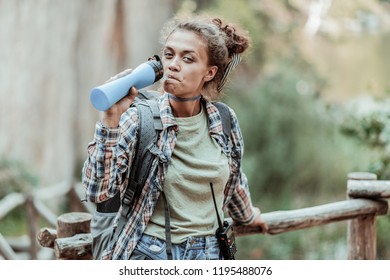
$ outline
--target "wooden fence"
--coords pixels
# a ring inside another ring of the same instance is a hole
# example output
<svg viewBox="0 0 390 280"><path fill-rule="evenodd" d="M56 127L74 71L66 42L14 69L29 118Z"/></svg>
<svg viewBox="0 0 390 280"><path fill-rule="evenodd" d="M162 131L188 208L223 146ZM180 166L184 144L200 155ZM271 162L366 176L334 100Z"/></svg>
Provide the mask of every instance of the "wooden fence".
<svg viewBox="0 0 390 280"><path fill-rule="evenodd" d="M388 204L387 200L390 196L390 181L376 180L376 174L360 172L348 174L347 189L347 200L322 205L294 210L278 211L262 214L269 227L269 234L273 235L323 225L340 221L348 221L347 240L348 259L376 259L376 220L378 215L387 215L388 209ZM94 208L80 202L80 192L81 188L77 183L69 186L61 185L61 194L56 190L59 186L51 188L53 195L69 196L71 201L75 203L71 208L75 210L58 217L47 208L40 200L51 197L48 190L40 190L33 194L26 196L14 194L13 201L17 201L19 205L25 204L29 218L30 253L32 259L37 258L37 248L34 244L38 240L41 247L53 248L56 259L91 259L91 247L92 239L89 232L89 224ZM0 235L0 255L7 259L16 259L12 246ZM260 228L237 225L233 225L237 236L252 234L260 234ZM36 220L37 213L46 219L56 229L48 228L43 228L37 231ZM15 203L7 203L11 198L6 197L0 203L0 220L10 208L15 207Z"/></svg>
<svg viewBox="0 0 390 280"><path fill-rule="evenodd" d="M42 257L42 246L37 242L37 237L40 230L39 224L42 219L48 226L56 228L58 221L58 215L50 208L44 202L67 198L70 211L92 212L93 210L89 205L81 202L82 190L79 184L71 182L62 182L52 186L37 189L29 193L12 193L4 197L0 202L0 220L16 208L22 208L25 210L27 225L27 235L17 238L7 238L3 236L0 228L0 257L10 260L21 259L45 259L52 258L53 252L47 253Z"/></svg>

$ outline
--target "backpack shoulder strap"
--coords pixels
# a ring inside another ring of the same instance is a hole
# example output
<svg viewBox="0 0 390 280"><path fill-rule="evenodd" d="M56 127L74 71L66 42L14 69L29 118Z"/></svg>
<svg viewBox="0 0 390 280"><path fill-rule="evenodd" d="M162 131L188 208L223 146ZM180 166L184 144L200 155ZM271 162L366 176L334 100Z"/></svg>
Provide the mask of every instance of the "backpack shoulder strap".
<svg viewBox="0 0 390 280"><path fill-rule="evenodd" d="M158 153L157 143L159 135L163 128L160 115L159 105L157 99L141 99L132 104L137 108L139 117L138 138L135 154L130 173L128 182L122 202L122 207L117 227L110 237L111 246L118 238L128 220L128 216L133 200L138 197L141 193L152 164L153 159ZM121 202L119 198L118 203L118 210Z"/></svg>
<svg viewBox="0 0 390 280"><path fill-rule="evenodd" d="M128 182L122 202L122 209L119 218L117 227L110 237L110 248L115 243L127 222L128 220L128 215L134 199L140 195L152 165L153 158L158 155L157 141L163 127L160 116L160 108L157 99L140 98L132 104L137 108L139 117L138 132L138 138L137 145L130 173ZM117 212L121 202L119 198Z"/></svg>
<svg viewBox="0 0 390 280"><path fill-rule="evenodd" d="M230 138L231 134L231 116L229 107L224 103L222 102L214 102L213 104L216 106L220 114L224 133L228 140Z"/></svg>
<svg viewBox="0 0 390 280"><path fill-rule="evenodd" d="M138 139L135 156L130 174L128 183L123 202L126 204L130 204L134 198L139 195L147 179L154 155L153 151L156 147L157 140L159 135L162 130L162 122L161 122L159 105L156 99L143 99L133 105L137 107L139 118Z"/></svg>
<svg viewBox="0 0 390 280"><path fill-rule="evenodd" d="M157 143L158 136L162 129L162 123L160 118L160 114L158 101L158 93L149 91L139 90L139 94L136 100L133 104L137 109L139 118L138 139L134 158L128 182L123 201L128 207L136 196L139 195L149 173L153 156L149 149ZM108 213L118 212L121 204L119 191L113 198L97 204L97 212Z"/></svg>

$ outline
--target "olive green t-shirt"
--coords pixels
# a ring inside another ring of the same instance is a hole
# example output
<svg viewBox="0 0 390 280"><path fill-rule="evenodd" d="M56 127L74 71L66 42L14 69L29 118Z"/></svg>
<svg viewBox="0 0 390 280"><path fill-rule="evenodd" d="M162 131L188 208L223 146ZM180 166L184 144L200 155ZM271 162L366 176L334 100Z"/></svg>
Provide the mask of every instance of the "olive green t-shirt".
<svg viewBox="0 0 390 280"><path fill-rule="evenodd" d="M178 124L179 130L177 134L177 140L164 183L164 190L170 209L170 218L172 242L177 244L185 241L188 236L197 236L214 235L218 226L217 217L210 186L212 181L220 218L223 219L223 214L222 207L224 196L224 189L229 177L229 166L227 157L222 151L221 147L210 137L207 116L203 107L201 111L197 116L182 118L175 118ZM144 233L163 239L165 239L165 220L164 203L162 194L157 203L156 208Z"/></svg>

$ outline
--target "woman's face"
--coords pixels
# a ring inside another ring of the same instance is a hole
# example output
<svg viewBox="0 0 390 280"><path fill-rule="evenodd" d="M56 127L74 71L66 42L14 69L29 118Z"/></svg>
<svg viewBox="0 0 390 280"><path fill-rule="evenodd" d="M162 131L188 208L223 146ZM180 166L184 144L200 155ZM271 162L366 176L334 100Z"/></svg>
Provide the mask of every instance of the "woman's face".
<svg viewBox="0 0 390 280"><path fill-rule="evenodd" d="M208 66L208 61L207 46L202 38L198 35L192 32L183 30L177 30L169 36L164 47L162 61L164 69L164 74L163 87L165 91L170 93L179 97L192 97L200 94L205 82L210 81L215 75L217 71L217 66Z"/></svg>

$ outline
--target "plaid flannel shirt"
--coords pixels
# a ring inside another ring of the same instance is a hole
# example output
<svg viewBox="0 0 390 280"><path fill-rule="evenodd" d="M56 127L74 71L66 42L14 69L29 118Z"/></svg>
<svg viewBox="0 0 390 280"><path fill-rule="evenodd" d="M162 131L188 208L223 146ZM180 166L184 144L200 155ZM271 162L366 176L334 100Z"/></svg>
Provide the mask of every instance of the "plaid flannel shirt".
<svg viewBox="0 0 390 280"><path fill-rule="evenodd" d="M136 108L130 107L122 116L118 128L106 128L101 122L97 122L94 139L88 146L88 156L84 164L82 175L82 182L88 200L94 202L101 202L112 197L119 191L123 195L128 182L129 173L133 158L137 140L138 117ZM161 156L153 161L151 170L138 201L132 206L129 219L113 248L107 248L103 254L103 259L128 259L142 235L149 221L161 192L164 180L176 141L177 125L170 106L168 97L165 93L160 99L160 112L163 128L158 146L161 151ZM243 140L238 121L234 112L230 107L230 111L232 116L230 145L223 132L221 119L218 110L212 103L202 100L205 104L209 122L210 136L215 139L229 159L230 175L224 191L224 205L227 209L230 217L241 224L250 224L254 218L247 179L242 170ZM119 212L113 225L116 227L119 216Z"/></svg>

